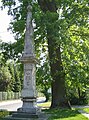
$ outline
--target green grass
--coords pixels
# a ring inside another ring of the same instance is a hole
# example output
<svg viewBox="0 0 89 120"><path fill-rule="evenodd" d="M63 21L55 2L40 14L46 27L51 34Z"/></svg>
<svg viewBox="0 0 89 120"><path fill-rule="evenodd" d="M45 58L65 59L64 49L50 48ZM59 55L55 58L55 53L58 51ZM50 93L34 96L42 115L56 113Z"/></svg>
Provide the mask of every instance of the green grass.
<svg viewBox="0 0 89 120"><path fill-rule="evenodd" d="M5 110L0 110L0 120L2 120L5 116L9 115L9 112Z"/></svg>
<svg viewBox="0 0 89 120"><path fill-rule="evenodd" d="M43 110L48 114L49 114L49 119L47 120L89 120L89 119L85 117L78 112L79 111L75 109L69 110L71 109L45 109L47 110ZM50 102L46 102L48 103L43 103L38 106L45 108L49 108L50 104Z"/></svg>
<svg viewBox="0 0 89 120"><path fill-rule="evenodd" d="M84 108L81 110L83 110L87 113L89 113L89 108Z"/></svg>
<svg viewBox="0 0 89 120"><path fill-rule="evenodd" d="M64 109L58 109L60 110L56 109L54 110L46 110L47 113L51 115L50 116L48 120L87 120L89 119L80 114L77 110L72 110L66 109L62 110Z"/></svg>
<svg viewBox="0 0 89 120"><path fill-rule="evenodd" d="M44 108L42 109L46 108L49 108L51 104L51 102L46 102L44 103L38 104L38 106Z"/></svg>
<svg viewBox="0 0 89 120"><path fill-rule="evenodd" d="M87 113L89 114L89 108L75 108L78 110L82 110Z"/></svg>
<svg viewBox="0 0 89 120"><path fill-rule="evenodd" d="M47 113L49 117L49 119L47 120L89 120L89 119L80 114L77 109L71 109L73 110L69 109L48 109L50 105L50 102L45 103L39 104L39 106L44 108L46 108L42 110ZM7 111L0 111L0 120L3 120L1 119L9 114L9 112ZM89 108L85 108L82 110L87 110L87 112L89 112Z"/></svg>

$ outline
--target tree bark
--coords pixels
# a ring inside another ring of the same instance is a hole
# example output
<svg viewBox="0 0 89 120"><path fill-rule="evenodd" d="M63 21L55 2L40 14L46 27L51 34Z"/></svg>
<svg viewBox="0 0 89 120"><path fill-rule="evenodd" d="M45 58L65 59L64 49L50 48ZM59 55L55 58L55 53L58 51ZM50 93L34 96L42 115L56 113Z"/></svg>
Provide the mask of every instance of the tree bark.
<svg viewBox="0 0 89 120"><path fill-rule="evenodd" d="M66 94L65 79L65 74L63 69L62 60L61 62L61 57L60 44L59 46L55 43L55 39L54 41L53 38L49 35L50 33L47 34L48 38L48 48L49 56L51 71L51 75L53 80L51 85L52 89L52 99L51 108L56 108L60 107L63 108L67 107L69 108L70 106L67 99Z"/></svg>
<svg viewBox="0 0 89 120"><path fill-rule="evenodd" d="M53 28L53 29L47 26L46 25L47 31L46 29L47 33L48 46L49 58L51 71L51 75L53 80L51 85L52 87L52 99L51 108L56 108L60 107L63 108L65 107L70 108L70 106L67 99L66 95L65 80L65 75L62 64L61 58L60 43L59 45L56 43L57 39L56 41L56 36L54 35L55 31L57 32L59 31L58 27ZM48 0L38 0L38 2L40 6L44 13L45 11L45 14L48 10L49 12L54 14L55 12L57 15L57 8L55 2L55 0L51 0L51 2ZM52 20L52 24L55 23L56 20L58 20L58 17L55 17L57 18ZM51 18L49 18L50 20L48 21L51 21Z"/></svg>

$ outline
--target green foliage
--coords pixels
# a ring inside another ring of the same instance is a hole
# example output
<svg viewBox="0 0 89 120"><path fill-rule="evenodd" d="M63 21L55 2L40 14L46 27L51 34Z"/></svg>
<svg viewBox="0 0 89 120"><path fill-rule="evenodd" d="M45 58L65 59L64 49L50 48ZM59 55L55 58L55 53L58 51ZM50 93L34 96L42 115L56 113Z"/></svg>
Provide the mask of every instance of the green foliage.
<svg viewBox="0 0 89 120"><path fill-rule="evenodd" d="M14 76L15 80L14 87L14 92L18 92L21 91L21 83L19 75L19 71L18 66L15 66L14 71Z"/></svg>
<svg viewBox="0 0 89 120"><path fill-rule="evenodd" d="M89 84L89 53L88 55L89 47L89 21L88 19L89 15L89 11L88 0L81 1L77 0L78 1L72 0L55 0L55 3L58 9L57 12L53 12L47 11L44 14L41 10L37 2L34 2L30 1L33 7L33 20L35 25L34 30L35 47L36 51L36 55L39 60L44 60L43 64L40 65L37 69L37 86L40 86L41 91L42 90L46 90L46 94L48 92L47 91L50 87L51 80L49 67L48 60L49 59L48 55L48 51L47 46L48 48L48 42L47 31L49 32L51 37L54 38L56 44L53 44L53 47L50 49L54 49L54 53L55 55L55 50L60 44L61 50L61 57L63 66L65 73L65 74L67 93L70 99L70 100L76 98L76 101L82 101L82 98L86 100L86 91L87 87ZM13 16L13 20L11 23L10 30L11 28L14 34L15 32L16 36L17 42L12 45L11 44L12 48L6 44L4 48L6 50L2 52L4 53L5 59L13 57L14 59L18 58L20 52L21 54L23 49L24 44L23 43L24 37L24 33L26 21L26 16L28 0L18 0L19 2L19 6L17 5L14 10L13 5L17 4L17 1L13 1L9 0L7 3L7 0L2 0L4 6L9 6L9 10L8 13ZM53 60L52 62L56 60L57 58L58 57L54 58L53 56ZM43 52L46 55L42 56ZM7 53L7 51L11 51ZM73 98L70 97L74 96L73 97Z"/></svg>
<svg viewBox="0 0 89 120"><path fill-rule="evenodd" d="M2 55L0 61L1 61L0 68L0 91L6 91L10 89L11 77L11 75L8 69L8 66L5 64L4 64L2 60L4 59Z"/></svg>
<svg viewBox="0 0 89 120"><path fill-rule="evenodd" d="M19 69L20 70L19 68L20 67L15 64L12 63L14 62L11 62L7 64L5 65L7 66L3 65L0 69L0 91L12 91L17 92L21 91L21 86L22 88L21 83L20 75L21 77L22 73L20 73Z"/></svg>
<svg viewBox="0 0 89 120"><path fill-rule="evenodd" d="M43 62L43 65L37 68L36 77L36 79L37 83L36 81L37 85L38 91L42 92L46 98L46 102L47 100L48 102L50 95L48 92L49 88L50 90L51 84L51 79L50 72L49 65L46 61L44 64Z"/></svg>
<svg viewBox="0 0 89 120"><path fill-rule="evenodd" d="M68 30L68 34L67 32L68 37L69 38L65 40L67 40L65 45L63 49L62 55L63 59L64 63L63 61L66 77L66 82L68 83L66 83L68 90L68 94L72 94L71 95L73 98L74 99L73 95L74 96L75 96L77 103L79 98L80 103L82 99L85 99L86 101L86 90L89 83L89 79L88 72L89 65L88 63L89 59L87 51L89 50L89 42L88 37L87 35L89 34L89 30L85 27L83 26L79 27L74 25L75 26L71 26ZM76 91L75 93L74 95L74 91ZM79 91L80 88L80 93ZM84 94L85 92L85 96Z"/></svg>
<svg viewBox="0 0 89 120"><path fill-rule="evenodd" d="M10 62L8 64L9 70L11 74L11 83L10 88L13 92L14 88L15 79L14 74L14 64Z"/></svg>
<svg viewBox="0 0 89 120"><path fill-rule="evenodd" d="M7 99L5 100L8 100L15 99L14 95L15 93L11 91L8 91L7 94Z"/></svg>
<svg viewBox="0 0 89 120"><path fill-rule="evenodd" d="M5 62L10 59L15 60L19 60L17 59L21 56L24 44L23 43L23 38L20 38L17 42L11 43L9 43L1 42L1 46L0 44L1 48L0 46L1 53L2 53L4 58L4 62Z"/></svg>
<svg viewBox="0 0 89 120"><path fill-rule="evenodd" d="M11 80L12 78L11 83L11 87L10 87L13 92L17 92L21 91L21 82L22 84L20 77L23 77L21 76L22 72L21 70L20 72L20 65L22 64L15 63L13 60L12 62L8 62L9 70L11 74Z"/></svg>
<svg viewBox="0 0 89 120"><path fill-rule="evenodd" d="M8 83L10 88L11 89L6 88L9 90L16 92L21 91L22 85L23 72L22 69L23 71L22 65L18 62L18 58L21 56L21 52L22 52L23 47L22 43L21 46L20 43L22 41L18 42L20 41L13 43L7 43L1 42L1 46L0 50L1 48L1 54L0 52L1 56L1 57L0 61L1 59L1 64L4 69L5 69L4 67L6 64L9 73L11 74L7 77L11 77L10 79L10 83ZM19 44L21 47L19 50ZM4 74L6 74L5 71Z"/></svg>
<svg viewBox="0 0 89 120"><path fill-rule="evenodd" d="M0 110L0 119L9 115L9 112L6 110Z"/></svg>
<svg viewBox="0 0 89 120"><path fill-rule="evenodd" d="M4 58L2 53L0 53L0 67L2 67L5 63L5 58Z"/></svg>

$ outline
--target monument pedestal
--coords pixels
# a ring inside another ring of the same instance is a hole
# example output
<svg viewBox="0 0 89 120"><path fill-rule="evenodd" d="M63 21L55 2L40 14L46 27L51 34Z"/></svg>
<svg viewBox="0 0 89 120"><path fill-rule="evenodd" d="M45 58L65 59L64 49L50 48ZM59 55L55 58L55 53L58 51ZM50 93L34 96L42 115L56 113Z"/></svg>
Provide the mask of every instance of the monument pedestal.
<svg viewBox="0 0 89 120"><path fill-rule="evenodd" d="M25 113L31 115L35 115L33 116L37 115L36 116L41 112L41 110L38 106L37 108L36 102L36 98L24 98L22 99L23 103L22 107L18 109L19 114L21 111L21 113Z"/></svg>

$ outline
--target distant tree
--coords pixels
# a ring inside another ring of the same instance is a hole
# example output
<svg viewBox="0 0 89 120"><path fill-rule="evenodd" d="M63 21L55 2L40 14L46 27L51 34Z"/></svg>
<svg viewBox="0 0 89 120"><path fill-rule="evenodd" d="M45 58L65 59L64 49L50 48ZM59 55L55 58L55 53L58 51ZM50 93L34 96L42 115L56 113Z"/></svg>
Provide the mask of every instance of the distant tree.
<svg viewBox="0 0 89 120"><path fill-rule="evenodd" d="M8 66L5 64L3 62L4 59L2 53L0 56L0 91L9 91L10 89L11 79L11 75L8 69Z"/></svg>
<svg viewBox="0 0 89 120"><path fill-rule="evenodd" d="M43 93L46 98L45 102L46 100L46 103L49 99L50 97L50 93L49 95L48 91L51 87L51 80L52 80L50 75L50 71L48 62L46 61L45 61L42 66L37 67L36 78L37 83L36 81L37 85L38 91L39 89L41 93Z"/></svg>
<svg viewBox="0 0 89 120"><path fill-rule="evenodd" d="M7 63L8 68L11 75L11 80L10 89L15 92L21 91L23 79L22 80L23 76L23 70L22 65L19 61L19 57L21 56L21 52L22 52L19 48L17 44L19 43L17 42L13 43L9 43L1 42L0 46L2 47L0 47L1 53L2 55L3 53L3 58L4 58L3 62L6 63Z"/></svg>
<svg viewBox="0 0 89 120"><path fill-rule="evenodd" d="M20 76L20 72L21 72L19 68L20 68L20 63L19 66L17 62L16 64L14 61L8 63L9 70L11 74L11 89L13 92L17 92L21 91L22 85L21 86L22 81L20 80L23 80L19 78L23 76ZM23 74L22 72L21 74Z"/></svg>
<svg viewBox="0 0 89 120"><path fill-rule="evenodd" d="M15 80L14 85L14 92L18 92L21 91L21 82L19 74L20 73L17 65L15 66L14 67L14 76Z"/></svg>
<svg viewBox="0 0 89 120"><path fill-rule="evenodd" d="M8 66L11 76L11 87L10 85L11 91L14 91L15 77L14 76L14 65L13 61L11 62L12 61L8 62Z"/></svg>

